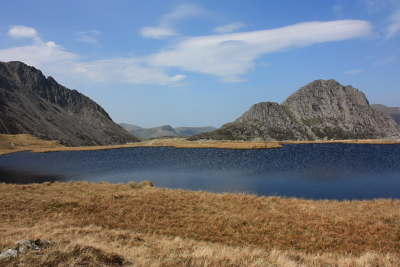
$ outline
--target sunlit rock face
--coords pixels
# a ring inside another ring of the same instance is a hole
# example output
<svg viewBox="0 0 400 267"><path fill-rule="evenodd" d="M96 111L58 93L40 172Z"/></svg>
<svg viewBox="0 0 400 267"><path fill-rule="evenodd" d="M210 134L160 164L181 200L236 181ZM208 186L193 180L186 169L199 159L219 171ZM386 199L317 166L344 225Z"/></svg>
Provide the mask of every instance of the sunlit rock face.
<svg viewBox="0 0 400 267"><path fill-rule="evenodd" d="M371 107L364 93L351 86L344 86L333 79L329 80L316 80L301 88L280 104L272 102L263 102L254 105L234 122L225 124L218 130L196 136L191 139L233 139L252 140L256 139L265 140L309 140L332 139L376 139L400 134L400 127L392 118Z"/></svg>

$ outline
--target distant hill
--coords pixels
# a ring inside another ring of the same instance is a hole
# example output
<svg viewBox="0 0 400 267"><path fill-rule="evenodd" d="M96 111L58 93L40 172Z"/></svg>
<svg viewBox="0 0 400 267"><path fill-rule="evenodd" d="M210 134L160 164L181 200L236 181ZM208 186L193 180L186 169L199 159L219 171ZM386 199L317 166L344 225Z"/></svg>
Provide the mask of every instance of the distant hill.
<svg viewBox="0 0 400 267"><path fill-rule="evenodd" d="M101 145L122 144L139 141L139 139L114 122L103 108L89 98L75 90L71 90L59 84L50 76L46 78L40 70L20 62L0 62L0 134L32 134L42 139L49 140L57 140L68 146L80 146Z"/></svg>
<svg viewBox="0 0 400 267"><path fill-rule="evenodd" d="M384 105L378 104L372 104L371 107L384 113L385 114L389 115L391 117L400 125L400 107L388 107Z"/></svg>
<svg viewBox="0 0 400 267"><path fill-rule="evenodd" d="M331 139L373 139L396 135L400 135L400 126L390 117L371 107L364 93L353 87L340 85L336 80L317 80L306 85L290 96L281 104L273 102L264 102L253 105L250 109L234 122L225 124L217 130L192 136L189 140L208 139L251 140L257 139L262 140L308 140Z"/></svg>
<svg viewBox="0 0 400 267"><path fill-rule="evenodd" d="M194 135L199 134L205 132L209 132L217 129L217 128L209 126L204 126L206 127L178 127L173 129L178 133L179 136L183 136L185 137Z"/></svg>
<svg viewBox="0 0 400 267"><path fill-rule="evenodd" d="M177 136L185 137L205 132L211 131L217 129L211 126L201 127L180 127L174 128L169 125L162 126L150 128L144 128L131 124L121 123L119 124L129 132L134 135L144 139L155 138L166 136L174 136L179 137Z"/></svg>

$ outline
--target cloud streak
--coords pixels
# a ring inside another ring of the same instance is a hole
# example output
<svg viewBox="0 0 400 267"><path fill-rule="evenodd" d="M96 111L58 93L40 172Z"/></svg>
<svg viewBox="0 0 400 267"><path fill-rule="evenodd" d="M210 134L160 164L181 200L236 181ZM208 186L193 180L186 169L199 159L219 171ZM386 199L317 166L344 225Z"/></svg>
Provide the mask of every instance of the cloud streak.
<svg viewBox="0 0 400 267"><path fill-rule="evenodd" d="M195 4L184 4L179 6L172 12L163 16L161 19L160 25L157 27L147 26L149 27L143 27L140 31L141 35L144 37L159 39L162 39L173 36L178 35L174 26L175 23L180 20L201 15L205 13L204 10Z"/></svg>
<svg viewBox="0 0 400 267"><path fill-rule="evenodd" d="M238 21L233 23L221 26L214 28L214 30L213 31L220 34L223 33L230 33L240 29L246 26L243 22Z"/></svg>
<svg viewBox="0 0 400 267"><path fill-rule="evenodd" d="M387 28L387 33L386 38L388 39L393 37L397 35L400 31L400 8L390 15L388 19L389 25Z"/></svg>
<svg viewBox="0 0 400 267"><path fill-rule="evenodd" d="M173 86L178 85L187 77L183 74L168 75L168 71L173 68L216 76L223 82L239 82L244 80L240 77L255 67L255 60L263 55L281 51L291 48L297 48L326 42L339 41L365 36L371 33L372 28L369 22L353 20L340 20L327 22L311 22L301 23L276 29L195 37L183 39L167 49L161 50L160 52L141 57L134 56L118 58L113 58L87 62L82 62L82 57L74 53L69 52L61 46L51 41L45 42L39 37L35 29L22 26L15 26L10 29L9 35L15 38L25 37L34 40L31 45L0 50L0 61L6 61L18 60L42 69L49 73L57 73L71 80L82 82L118 82L136 84L153 84ZM166 21L182 18L181 9L165 17ZM231 26L230 30L237 29L238 25Z"/></svg>
<svg viewBox="0 0 400 267"><path fill-rule="evenodd" d="M90 30L88 31L79 31L78 33L78 37L77 39L78 41L90 44L98 44L98 39L96 38L102 34L100 31L94 30Z"/></svg>
<svg viewBox="0 0 400 267"><path fill-rule="evenodd" d="M281 51L288 48L294 48L313 45L314 44L334 41L338 41L365 36L372 32L372 27L370 23L366 21L348 20L337 20L339 21L321 22L307 22L270 30L225 34L190 38L179 43L172 49L166 50L156 54L149 56L148 61L150 65L158 67L177 67L183 70L196 72L213 75L219 77L225 82L235 82L242 81L240 75L245 74L254 67L254 60L262 55Z"/></svg>

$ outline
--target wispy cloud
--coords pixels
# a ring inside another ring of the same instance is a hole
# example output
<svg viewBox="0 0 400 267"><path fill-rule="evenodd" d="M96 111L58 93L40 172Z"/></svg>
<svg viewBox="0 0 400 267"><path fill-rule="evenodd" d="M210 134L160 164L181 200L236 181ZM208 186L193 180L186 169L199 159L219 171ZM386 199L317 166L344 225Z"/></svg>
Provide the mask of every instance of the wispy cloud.
<svg viewBox="0 0 400 267"><path fill-rule="evenodd" d="M88 62L81 62L79 55L66 51L66 49L52 41L46 42L39 38L35 29L22 26L14 26L9 31L9 35L15 38L25 37L33 40L33 44L26 46L16 47L0 50L0 61L21 61L27 64L40 68L47 73L56 73L63 77L68 77L68 80L73 80L81 82L117 82L139 84L150 84L171 85L176 84L185 79L185 75L179 74L171 77L166 73L164 68L148 66L144 59L138 57L114 58Z"/></svg>
<svg viewBox="0 0 400 267"><path fill-rule="evenodd" d="M387 40L394 37L398 35L400 31L400 0L360 0L365 6L368 14L384 13L388 13L384 22L383 20L382 32L384 32L384 38Z"/></svg>
<svg viewBox="0 0 400 267"><path fill-rule="evenodd" d="M236 33L198 37L194 37L180 42L174 48L157 53L148 57L148 61L152 66L165 67L177 67L183 70L196 72L213 75L221 78L222 81L229 82L234 82L241 81L240 75L245 74L254 67L254 60L262 55L279 51L287 48L308 46L313 44L334 41L340 41L352 38L365 36L371 33L372 27L369 22L365 21L345 20L325 22L313 22L301 23L285 27L269 30Z"/></svg>
<svg viewBox="0 0 400 267"><path fill-rule="evenodd" d="M77 40L81 42L92 44L98 44L98 37L103 34L99 31L95 30L91 30L87 31L80 31L78 32L78 36Z"/></svg>
<svg viewBox="0 0 400 267"><path fill-rule="evenodd" d="M152 26L144 27L139 31L143 37L147 37L151 38L160 39L177 35L176 29L174 25L177 21L187 18L189 18L201 15L206 12L196 4L184 4L179 6L171 13L164 15L161 19L159 26L155 27Z"/></svg>
<svg viewBox="0 0 400 267"><path fill-rule="evenodd" d="M332 11L336 16L341 17L343 16L343 5L338 4L336 5L335 5L332 7Z"/></svg>
<svg viewBox="0 0 400 267"><path fill-rule="evenodd" d="M388 39L393 37L397 35L400 31L400 8L399 8L392 14L389 16L388 20L389 26L387 27L386 34L386 38Z"/></svg>
<svg viewBox="0 0 400 267"><path fill-rule="evenodd" d="M24 26L14 26L8 31L8 35L9 35L15 38L19 38L23 37L27 38L31 38L34 42L30 45L21 47L16 47L0 50L0 60L5 61L10 61L15 60L22 61L30 65L35 65L33 66L39 67L45 64L52 64L61 62L66 61L76 60L80 57L76 54L68 52L61 46L51 41L45 42L39 37L37 31L32 28Z"/></svg>
<svg viewBox="0 0 400 267"><path fill-rule="evenodd" d="M174 28L164 27L143 27L140 31L140 32L143 37L147 37L151 38L160 39L177 35L176 31Z"/></svg>
<svg viewBox="0 0 400 267"><path fill-rule="evenodd" d="M363 72L363 69L356 69L352 70L344 72L344 74L352 75L359 74Z"/></svg>
<svg viewBox="0 0 400 267"><path fill-rule="evenodd" d="M265 54L277 52L290 48L297 48L325 42L338 41L365 36L369 34L373 29L368 21L344 20L326 22L308 22L275 29L247 32L223 34L188 38L178 41L172 46L153 54L141 57L135 56L105 59L87 62L82 62L83 58L76 54L67 51L61 46L53 42L45 42L40 39L35 29L21 26L10 28L9 35L15 38L25 37L33 39L32 45L0 50L0 60L4 61L19 60L31 65L38 67L49 73L58 73L64 77L68 76L70 80L98 82L117 82L137 84L155 84L172 86L178 85L187 77L181 73L169 76L168 72L173 68L216 76L223 82L239 82L244 80L240 77L255 67L255 59ZM181 17L178 12L167 16L167 20Z"/></svg>
<svg viewBox="0 0 400 267"><path fill-rule="evenodd" d="M246 26L243 22L237 21L239 22L236 22L221 26L214 28L213 31L220 34L225 33L230 33L238 30Z"/></svg>
<svg viewBox="0 0 400 267"><path fill-rule="evenodd" d="M163 68L148 67L141 58L130 57L132 58L114 58L89 62L83 63L75 62L73 65L73 73L83 80L86 79L97 82L119 82L135 84L147 84L170 85L181 81L187 77L185 75L179 74L171 77L166 74Z"/></svg>
<svg viewBox="0 0 400 267"><path fill-rule="evenodd" d="M376 60L375 63L376 66L385 66L389 64L395 60L396 58L396 56L394 55L390 55L385 58L381 58Z"/></svg>

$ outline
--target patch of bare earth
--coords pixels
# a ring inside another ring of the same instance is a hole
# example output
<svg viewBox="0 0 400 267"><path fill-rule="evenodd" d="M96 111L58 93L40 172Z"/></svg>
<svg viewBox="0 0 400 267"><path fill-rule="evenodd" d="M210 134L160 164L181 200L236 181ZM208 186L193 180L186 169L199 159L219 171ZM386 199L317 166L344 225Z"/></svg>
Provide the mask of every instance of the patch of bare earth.
<svg viewBox="0 0 400 267"><path fill-rule="evenodd" d="M148 187L137 187L122 184L71 182L22 185L0 184L0 252L4 252L20 239L44 239L54 241L53 245L41 251L24 254L17 258L0 259L0 266L198 266L400 266L400 200L382 199L367 201L318 201L290 198L268 197L240 194L218 194Z"/></svg>

